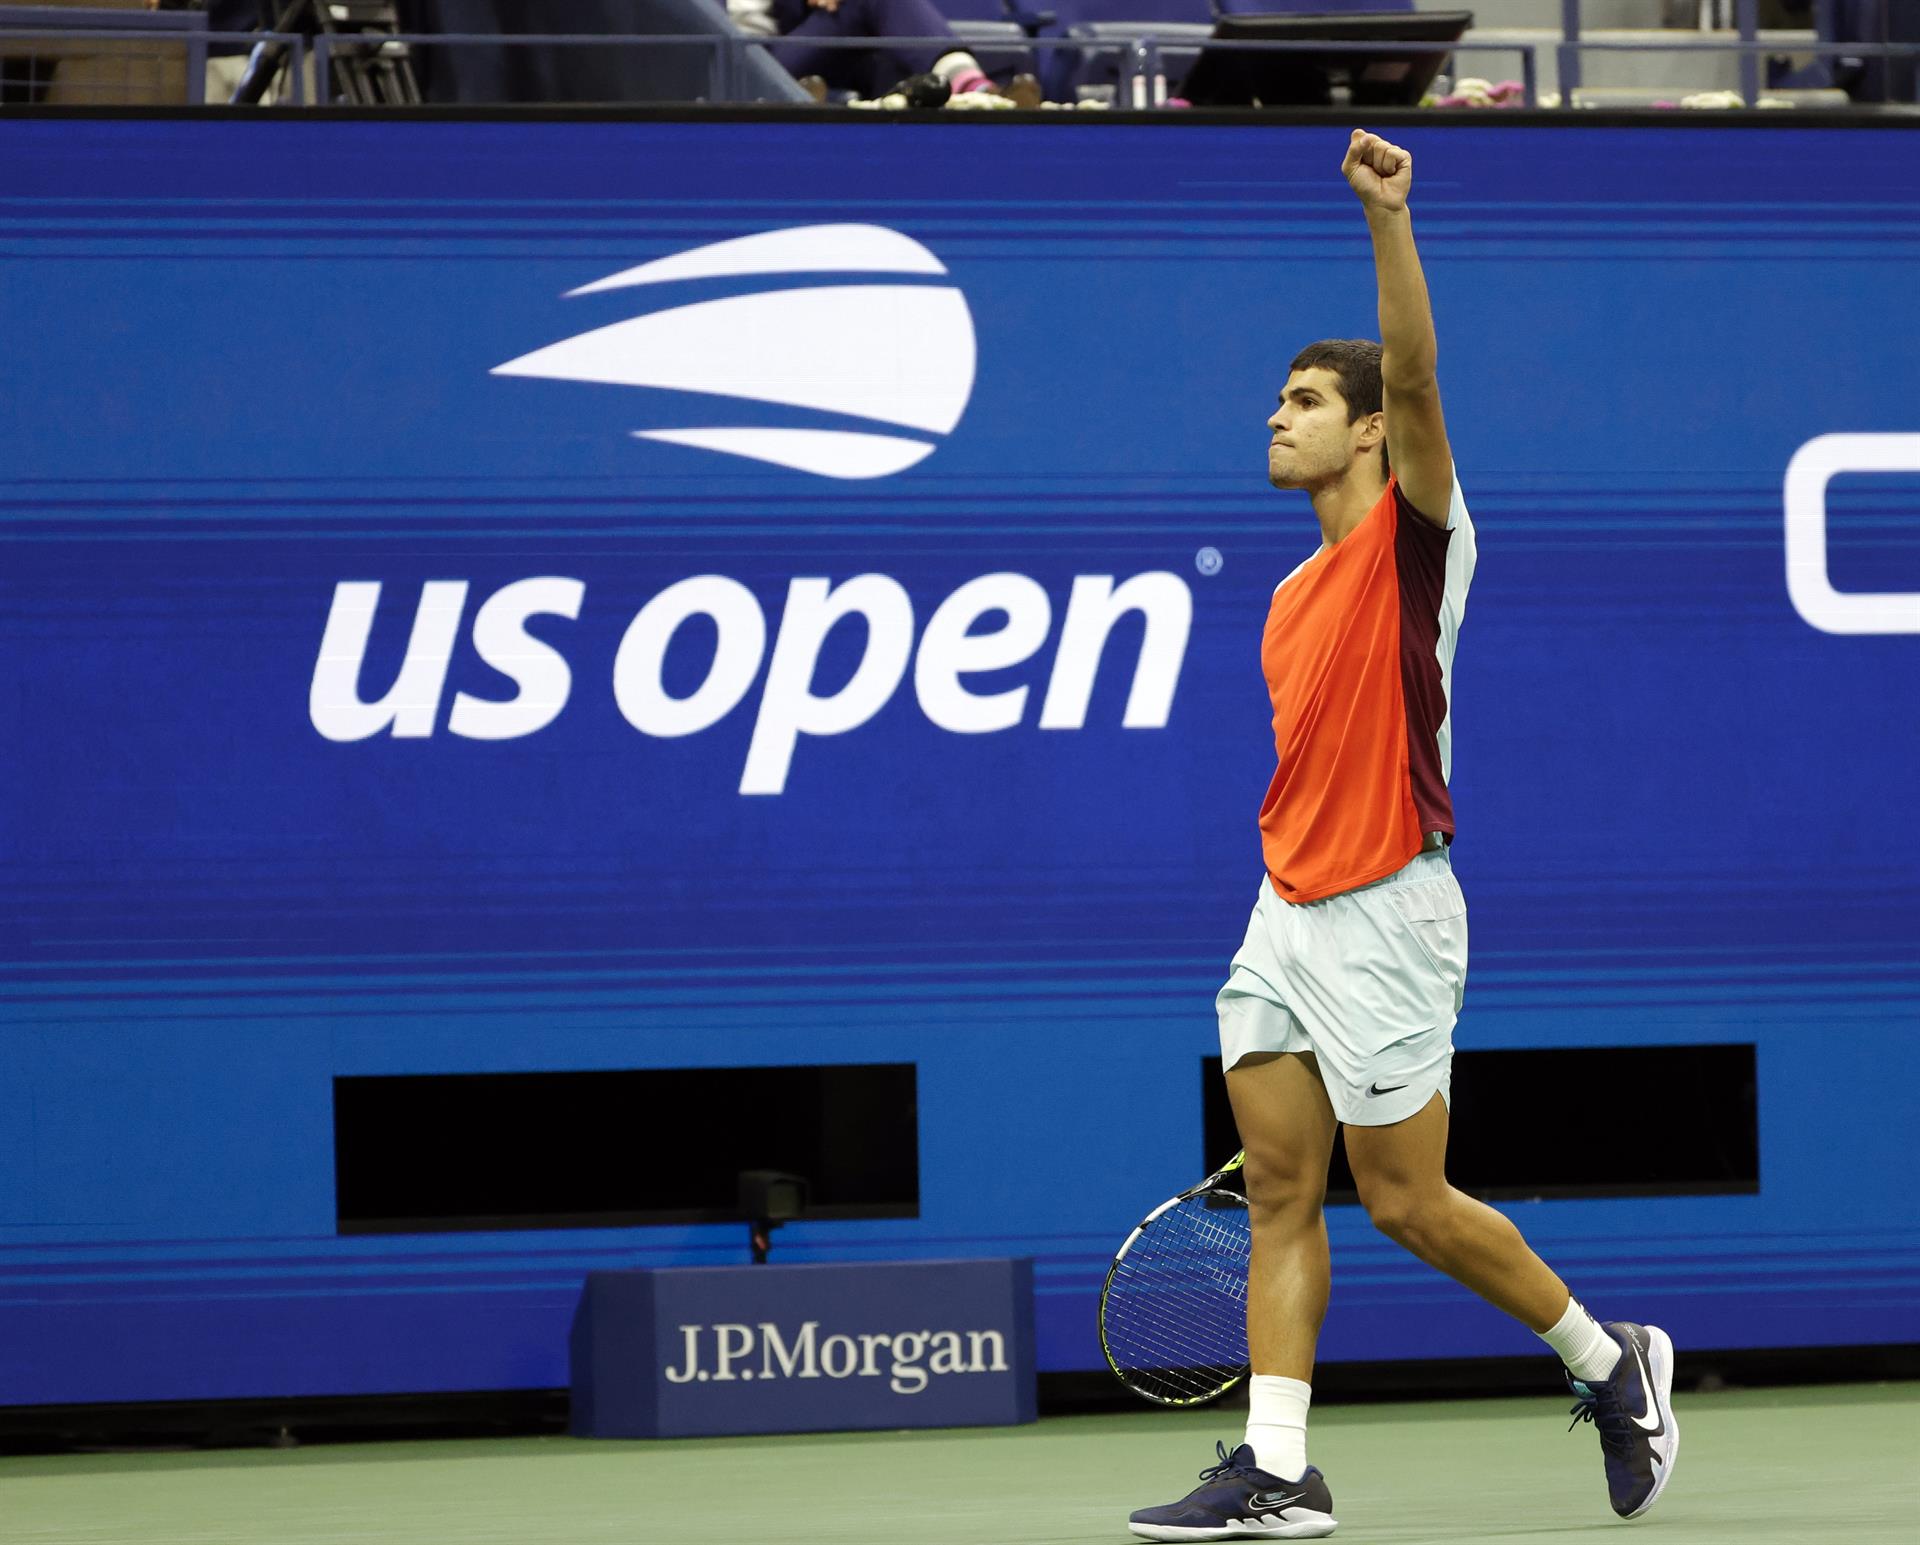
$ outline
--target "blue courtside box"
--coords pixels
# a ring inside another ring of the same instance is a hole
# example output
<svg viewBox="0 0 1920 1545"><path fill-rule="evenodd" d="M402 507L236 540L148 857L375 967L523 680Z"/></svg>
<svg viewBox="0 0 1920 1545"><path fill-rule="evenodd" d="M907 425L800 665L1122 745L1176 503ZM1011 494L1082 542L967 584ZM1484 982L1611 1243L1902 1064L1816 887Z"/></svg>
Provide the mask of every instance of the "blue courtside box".
<svg viewBox="0 0 1920 1545"><path fill-rule="evenodd" d="M572 1431L582 1437L665 1437L832 1430L1017 1424L1036 1419L1032 1260L1016 1259L606 1271L588 1273L571 1331Z"/></svg>

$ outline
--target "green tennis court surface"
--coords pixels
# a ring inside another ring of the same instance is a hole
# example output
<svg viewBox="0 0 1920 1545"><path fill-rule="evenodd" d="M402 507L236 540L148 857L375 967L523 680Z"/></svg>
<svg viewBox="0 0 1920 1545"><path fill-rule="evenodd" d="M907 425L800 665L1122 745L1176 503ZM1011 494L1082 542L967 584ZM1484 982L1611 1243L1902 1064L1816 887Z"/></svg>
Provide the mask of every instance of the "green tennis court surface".
<svg viewBox="0 0 1920 1545"><path fill-rule="evenodd" d="M1218 1437L1238 1433L1236 1412L1054 1418L1029 1428L650 1443L584 1442L561 1438L318 1446L304 1449L0 1458L0 1537L10 1544L279 1545L643 1542L733 1545L1126 1541L1126 1511L1184 1494ZM1681 1398L1681 1463L1664 1498L1644 1520L1626 1526L1608 1511L1594 1433L1565 1433L1565 1401L1542 1398L1329 1408L1315 1413L1312 1451L1333 1485L1342 1539L1395 1542L1490 1538L1513 1545L1618 1529L1653 1530L1665 1542L1914 1540L1920 1496L1920 1383L1715 1393Z"/></svg>

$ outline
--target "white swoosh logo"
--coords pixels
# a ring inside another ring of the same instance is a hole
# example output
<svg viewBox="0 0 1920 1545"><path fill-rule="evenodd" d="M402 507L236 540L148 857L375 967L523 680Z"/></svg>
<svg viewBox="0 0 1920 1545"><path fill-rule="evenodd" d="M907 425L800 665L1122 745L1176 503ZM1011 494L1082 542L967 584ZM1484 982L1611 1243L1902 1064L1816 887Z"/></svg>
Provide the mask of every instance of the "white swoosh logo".
<svg viewBox="0 0 1920 1545"><path fill-rule="evenodd" d="M957 425L970 395L975 369L975 339L968 310L957 288L934 286L849 285L762 292L704 301L648 313L579 334L493 367L490 373L695 392L836 412L943 435Z"/></svg>
<svg viewBox="0 0 1920 1545"><path fill-rule="evenodd" d="M766 428L709 427L672 430L635 430L634 437L718 451L820 475L846 479L878 478L900 472L922 460L935 449L934 443L902 437L843 431Z"/></svg>
<svg viewBox="0 0 1920 1545"><path fill-rule="evenodd" d="M1642 1379L1643 1391L1645 1395L1647 1414L1651 1420L1638 1416L1632 1418L1636 1425L1650 1433L1660 1433L1664 1424L1657 1411L1657 1400L1646 1361L1641 1351L1637 1337L1630 1337Z"/></svg>
<svg viewBox="0 0 1920 1545"><path fill-rule="evenodd" d="M870 282L776 288L672 305L570 336L492 367L492 374L644 388L835 413L869 421L874 429L756 426L726 419L686 427L634 429L634 437L712 451L825 477L869 480L899 473L925 459L959 423L972 392L979 355L971 315L960 289L947 284ZM707 245L620 271L567 292L574 297L692 279L844 274L942 276L948 271L933 253L905 234L869 224L792 227Z"/></svg>
<svg viewBox="0 0 1920 1545"><path fill-rule="evenodd" d="M779 229L707 245L621 271L566 292L570 297L648 284L696 278L827 272L877 272L940 275L948 271L935 255L915 240L888 228L862 224L838 224Z"/></svg>

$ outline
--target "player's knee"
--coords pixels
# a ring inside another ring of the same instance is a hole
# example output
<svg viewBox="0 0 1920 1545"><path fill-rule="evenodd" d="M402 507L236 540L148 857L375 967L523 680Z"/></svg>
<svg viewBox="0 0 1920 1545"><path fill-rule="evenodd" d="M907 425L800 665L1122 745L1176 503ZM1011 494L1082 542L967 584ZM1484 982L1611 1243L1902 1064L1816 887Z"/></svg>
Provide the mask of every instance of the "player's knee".
<svg viewBox="0 0 1920 1545"><path fill-rule="evenodd" d="M1362 1200L1371 1221L1381 1233L1419 1256L1431 1250L1444 1228L1444 1211L1439 1194L1423 1188L1396 1184L1376 1184L1363 1189Z"/></svg>
<svg viewBox="0 0 1920 1545"><path fill-rule="evenodd" d="M1316 1220L1324 1200L1325 1174L1279 1155L1258 1156L1251 1148L1243 1171L1254 1227L1283 1227L1303 1224Z"/></svg>

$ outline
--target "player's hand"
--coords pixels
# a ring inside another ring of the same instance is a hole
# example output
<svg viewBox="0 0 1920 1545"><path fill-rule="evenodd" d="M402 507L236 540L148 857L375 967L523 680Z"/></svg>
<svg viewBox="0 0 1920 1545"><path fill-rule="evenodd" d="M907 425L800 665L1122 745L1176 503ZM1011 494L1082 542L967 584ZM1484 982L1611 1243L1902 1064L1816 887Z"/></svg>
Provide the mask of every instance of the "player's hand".
<svg viewBox="0 0 1920 1545"><path fill-rule="evenodd" d="M1409 152L1368 131L1355 129L1342 164L1343 173L1367 210L1401 211L1405 209L1411 184L1412 158Z"/></svg>

